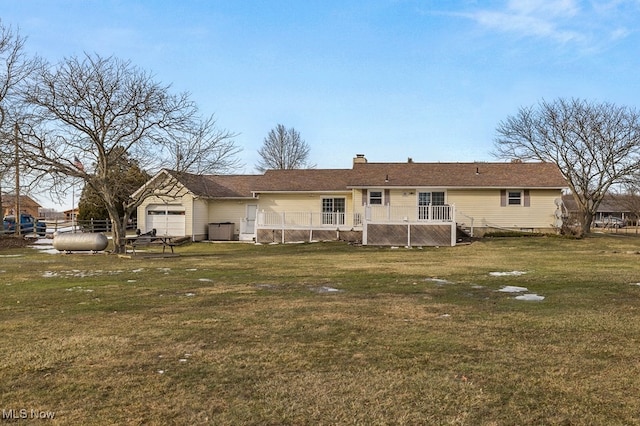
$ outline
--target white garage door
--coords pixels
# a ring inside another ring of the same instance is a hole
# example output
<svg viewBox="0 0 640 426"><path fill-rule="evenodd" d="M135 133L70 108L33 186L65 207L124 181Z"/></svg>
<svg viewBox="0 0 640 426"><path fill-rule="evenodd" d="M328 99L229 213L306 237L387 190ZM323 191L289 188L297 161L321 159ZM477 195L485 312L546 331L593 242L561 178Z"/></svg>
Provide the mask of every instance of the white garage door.
<svg viewBox="0 0 640 426"><path fill-rule="evenodd" d="M180 236L185 236L186 223L185 216L185 210L183 206L179 205L149 205L147 208L146 232L156 229L157 235Z"/></svg>

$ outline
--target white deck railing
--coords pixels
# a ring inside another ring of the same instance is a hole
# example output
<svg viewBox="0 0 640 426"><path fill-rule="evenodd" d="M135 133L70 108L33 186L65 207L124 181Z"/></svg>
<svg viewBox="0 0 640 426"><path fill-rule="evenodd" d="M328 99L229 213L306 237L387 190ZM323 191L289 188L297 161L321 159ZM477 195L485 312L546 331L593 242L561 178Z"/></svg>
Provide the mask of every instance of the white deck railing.
<svg viewBox="0 0 640 426"><path fill-rule="evenodd" d="M451 205L403 206L385 205L387 206L367 206L365 209L365 217L368 222L385 223L411 222L411 223L434 222L455 222L455 206Z"/></svg>
<svg viewBox="0 0 640 426"><path fill-rule="evenodd" d="M433 222L438 223L455 221L455 207L451 205L429 205L427 206L366 206L364 214L359 213L347 214L343 212L328 213L318 212L267 212L263 211L258 213L256 223L259 228L285 228L289 229L300 228L326 228L349 227L360 227L364 221L378 223L426 223Z"/></svg>
<svg viewBox="0 0 640 426"><path fill-rule="evenodd" d="M257 219L257 227L298 228L325 228L348 227L360 226L362 223L362 215L358 213L350 214L350 215L343 212L330 213L316 212L259 212Z"/></svg>

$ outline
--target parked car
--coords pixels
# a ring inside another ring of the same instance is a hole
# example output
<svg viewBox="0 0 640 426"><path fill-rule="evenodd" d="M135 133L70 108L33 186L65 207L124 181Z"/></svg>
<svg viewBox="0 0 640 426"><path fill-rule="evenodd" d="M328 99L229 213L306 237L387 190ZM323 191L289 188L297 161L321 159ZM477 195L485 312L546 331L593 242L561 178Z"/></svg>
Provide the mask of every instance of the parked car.
<svg viewBox="0 0 640 426"><path fill-rule="evenodd" d="M46 224L43 222L36 219L31 215L27 213L22 213L20 216L20 233L25 234L36 233L37 235L42 237L46 235ZM15 215L6 215L3 220L3 227L4 233L15 233L16 227L16 219Z"/></svg>
<svg viewBox="0 0 640 426"><path fill-rule="evenodd" d="M620 218L612 216L608 216L594 221L593 223L594 227L609 228L621 228L625 226L624 220Z"/></svg>

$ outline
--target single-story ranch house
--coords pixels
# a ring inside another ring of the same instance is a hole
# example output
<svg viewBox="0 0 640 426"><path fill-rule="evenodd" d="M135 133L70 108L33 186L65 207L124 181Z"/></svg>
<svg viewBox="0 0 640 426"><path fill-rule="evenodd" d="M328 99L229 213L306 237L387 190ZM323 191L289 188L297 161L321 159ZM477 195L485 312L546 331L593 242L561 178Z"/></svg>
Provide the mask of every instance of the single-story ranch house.
<svg viewBox="0 0 640 426"><path fill-rule="evenodd" d="M555 164L518 162L502 163L420 163L409 160L405 163L372 163L359 153L354 159L352 169L323 169L269 170L261 175L204 175L184 174L163 170L151 179L145 187L162 182L173 182L172 188L145 200L138 210L138 225L143 233L155 229L159 235L189 236L196 241L208 239L237 239L264 243L346 239L372 245L422 246L455 245L459 230L478 236L492 230L513 230L556 232L561 225L559 203L567 184Z"/></svg>

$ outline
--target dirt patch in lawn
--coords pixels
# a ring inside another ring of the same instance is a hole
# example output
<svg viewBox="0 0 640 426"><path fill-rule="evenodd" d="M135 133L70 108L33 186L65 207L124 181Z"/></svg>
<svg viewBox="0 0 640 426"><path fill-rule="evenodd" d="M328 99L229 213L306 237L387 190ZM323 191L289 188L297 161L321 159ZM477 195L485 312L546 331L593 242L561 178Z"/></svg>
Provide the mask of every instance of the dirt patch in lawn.
<svg viewBox="0 0 640 426"><path fill-rule="evenodd" d="M28 240L22 237L10 236L0 236L0 250L3 250L15 248L21 248L25 247L31 243Z"/></svg>

